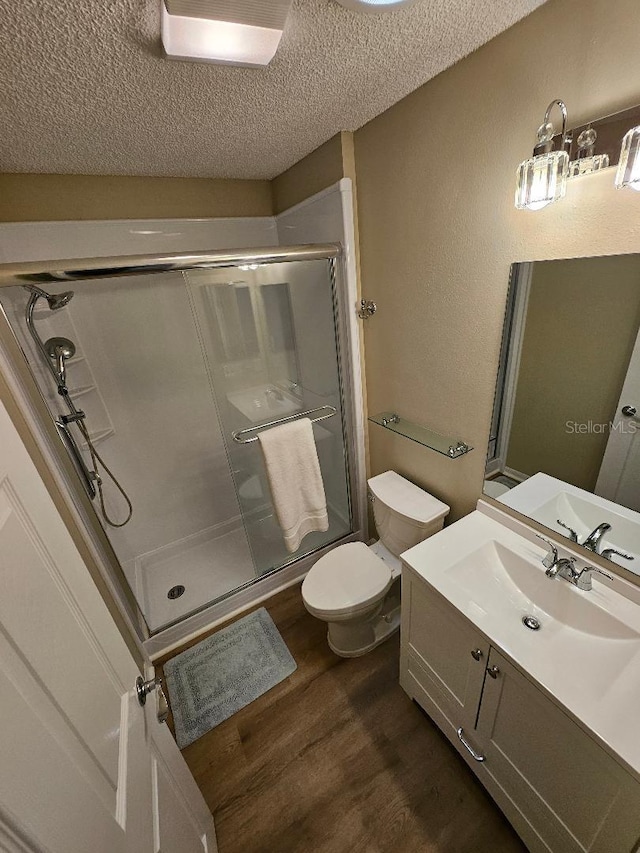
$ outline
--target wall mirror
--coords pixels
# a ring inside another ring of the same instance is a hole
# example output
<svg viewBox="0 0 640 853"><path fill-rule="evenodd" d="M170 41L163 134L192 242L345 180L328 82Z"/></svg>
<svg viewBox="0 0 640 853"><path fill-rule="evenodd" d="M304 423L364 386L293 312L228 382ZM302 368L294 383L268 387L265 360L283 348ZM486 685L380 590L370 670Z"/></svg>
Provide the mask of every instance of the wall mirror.
<svg viewBox="0 0 640 853"><path fill-rule="evenodd" d="M519 263L512 266L483 492L611 562L640 576L640 254Z"/></svg>

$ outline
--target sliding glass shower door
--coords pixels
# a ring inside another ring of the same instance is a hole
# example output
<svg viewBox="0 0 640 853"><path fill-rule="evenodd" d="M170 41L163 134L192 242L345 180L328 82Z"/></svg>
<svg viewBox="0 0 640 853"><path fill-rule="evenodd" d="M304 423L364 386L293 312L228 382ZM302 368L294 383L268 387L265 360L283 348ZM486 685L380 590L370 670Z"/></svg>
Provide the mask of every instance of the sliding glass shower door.
<svg viewBox="0 0 640 853"><path fill-rule="evenodd" d="M187 273L205 361L212 377L212 386L245 529L257 574L263 574L346 535L351 529L347 469L333 296L327 260L245 266L232 270L199 271ZM275 514L257 435L263 429L304 415L311 419L328 504L329 530L307 535L295 555L288 554Z"/></svg>
<svg viewBox="0 0 640 853"><path fill-rule="evenodd" d="M342 387L339 365L331 260L323 259L227 265L223 268L73 281L73 296L64 300L45 298L69 290L69 284L47 284L44 296L20 286L0 288L0 300L53 418L69 420L65 427L88 469L99 468L107 518L117 525L126 520L127 506L118 484L134 506L130 520L119 527L106 522L97 499L92 502L151 631L155 632L277 569L348 534L352 529ZM324 416L313 428L329 512L329 530L305 536L296 554L288 554L274 511L258 440L252 442L260 430L308 413L310 417ZM55 339L71 341L75 353L64 361L67 397L60 393L59 364L46 362L48 349L55 355ZM26 318L29 304L36 336L28 332ZM82 411L80 427L69 411Z"/></svg>

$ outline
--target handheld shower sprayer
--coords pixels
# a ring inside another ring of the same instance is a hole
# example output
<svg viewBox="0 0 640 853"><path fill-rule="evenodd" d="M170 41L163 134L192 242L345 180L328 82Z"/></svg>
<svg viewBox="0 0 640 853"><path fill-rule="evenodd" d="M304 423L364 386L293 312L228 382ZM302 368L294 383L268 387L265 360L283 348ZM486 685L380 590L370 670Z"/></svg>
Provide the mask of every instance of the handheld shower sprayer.
<svg viewBox="0 0 640 853"><path fill-rule="evenodd" d="M54 337L49 339L44 343L44 347L49 357L55 362L57 374L58 390L60 394L67 394L66 379L66 369L65 362L76 354L76 348L73 342L66 338L62 337Z"/></svg>

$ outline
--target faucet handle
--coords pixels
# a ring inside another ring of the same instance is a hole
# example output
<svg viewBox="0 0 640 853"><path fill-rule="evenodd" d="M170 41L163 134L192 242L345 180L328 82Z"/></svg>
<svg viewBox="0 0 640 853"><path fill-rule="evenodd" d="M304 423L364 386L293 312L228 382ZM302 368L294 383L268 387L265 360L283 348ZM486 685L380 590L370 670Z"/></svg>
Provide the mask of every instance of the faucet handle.
<svg viewBox="0 0 640 853"><path fill-rule="evenodd" d="M550 541L540 534L536 534L537 538L538 538L545 542L549 550L542 562L543 566L548 569L554 567L558 560L558 551L555 545Z"/></svg>
<svg viewBox="0 0 640 853"><path fill-rule="evenodd" d="M602 574L610 580L613 580L613 576L607 572L595 566L586 565L576 576L576 586L583 591L591 591L592 587L592 574L597 573Z"/></svg>
<svg viewBox="0 0 640 853"><path fill-rule="evenodd" d="M607 548L602 551L600 555L606 559L611 560L613 555L621 557L627 560L631 560L635 559L634 556L628 554L617 550L613 548Z"/></svg>
<svg viewBox="0 0 640 853"><path fill-rule="evenodd" d="M572 528L566 524L560 519L557 519L557 524L569 531L569 539L573 542L578 543L578 536L576 531Z"/></svg>

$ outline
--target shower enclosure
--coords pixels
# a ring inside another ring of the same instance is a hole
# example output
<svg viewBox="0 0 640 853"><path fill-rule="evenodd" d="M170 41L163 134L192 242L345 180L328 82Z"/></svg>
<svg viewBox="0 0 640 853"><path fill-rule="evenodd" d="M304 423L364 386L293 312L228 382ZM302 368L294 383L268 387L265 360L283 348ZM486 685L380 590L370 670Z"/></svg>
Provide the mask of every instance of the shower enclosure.
<svg viewBox="0 0 640 853"><path fill-rule="evenodd" d="M339 273L338 248L325 246L238 253L87 262L79 271L43 272L43 264L23 265L0 290L1 306L59 433L60 449L74 463L76 499L83 489L93 508L91 524L101 524L152 634L353 533L353 480L348 443L348 384L342 374L336 277ZM301 416L311 418L331 522L327 531L308 534L295 554L288 554L275 516L257 435L260 431ZM4 284L10 273L1 270Z"/></svg>

